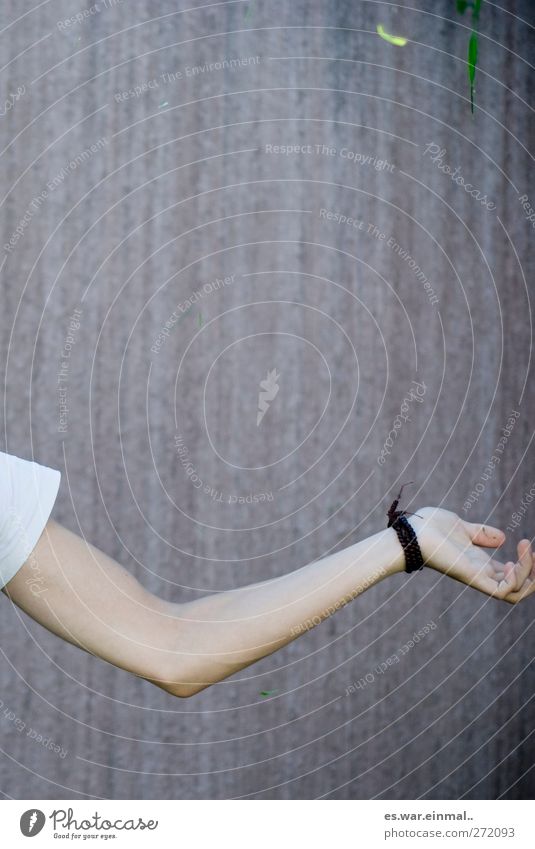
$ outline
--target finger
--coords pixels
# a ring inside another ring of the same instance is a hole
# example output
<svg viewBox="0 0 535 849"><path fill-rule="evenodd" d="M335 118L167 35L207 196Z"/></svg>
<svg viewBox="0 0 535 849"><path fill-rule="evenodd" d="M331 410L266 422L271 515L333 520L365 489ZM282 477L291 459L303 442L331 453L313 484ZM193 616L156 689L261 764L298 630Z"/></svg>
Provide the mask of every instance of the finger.
<svg viewBox="0 0 535 849"><path fill-rule="evenodd" d="M473 544L490 548L496 548L503 544L505 537L504 531L491 526L467 522L463 522Z"/></svg>
<svg viewBox="0 0 535 849"><path fill-rule="evenodd" d="M516 563L508 562L504 568L504 576L511 580L513 591L519 590L531 574L533 567L533 556L531 544L529 540L525 539L519 542L517 546L518 560Z"/></svg>
<svg viewBox="0 0 535 849"><path fill-rule="evenodd" d="M482 551L480 555L486 559L486 565L481 589L489 595L498 599L504 599L512 593L516 591L516 577L514 569L515 565L513 562L503 563L497 561L489 555L484 555Z"/></svg>
<svg viewBox="0 0 535 849"><path fill-rule="evenodd" d="M503 568L503 577L497 577L498 584L495 596L502 599L508 599L509 596L517 591L517 581L515 569L516 564L509 562Z"/></svg>
<svg viewBox="0 0 535 849"><path fill-rule="evenodd" d="M518 544L516 549L518 553L518 560L515 564L510 560L503 568L503 575L511 585L512 591L519 590L526 580L531 574L533 567L533 555L529 539L522 539Z"/></svg>
<svg viewBox="0 0 535 849"><path fill-rule="evenodd" d="M523 600L529 596L535 593L535 580L531 578L528 578L521 587L520 589L509 594L505 598L506 601L512 603L517 603Z"/></svg>
<svg viewBox="0 0 535 849"><path fill-rule="evenodd" d="M500 578L508 577L515 574L516 565L513 561L509 561L503 566Z"/></svg>
<svg viewBox="0 0 535 849"><path fill-rule="evenodd" d="M533 551L533 542L532 544L531 567L527 573L527 577L532 578L530 579L535 580L535 551ZM529 568L529 564L526 564L526 568Z"/></svg>
<svg viewBox="0 0 535 849"><path fill-rule="evenodd" d="M506 596L506 600L510 602L515 603L525 598L535 592L535 558L530 540L524 539L518 543L517 548L519 559L516 564L508 563L505 567L505 573L511 576L515 575L515 586L511 593Z"/></svg>
<svg viewBox="0 0 535 849"><path fill-rule="evenodd" d="M516 571L517 577L517 590L524 584L525 580L529 577L533 567L533 555L531 543L529 539L523 539L517 544L518 559L518 563Z"/></svg>

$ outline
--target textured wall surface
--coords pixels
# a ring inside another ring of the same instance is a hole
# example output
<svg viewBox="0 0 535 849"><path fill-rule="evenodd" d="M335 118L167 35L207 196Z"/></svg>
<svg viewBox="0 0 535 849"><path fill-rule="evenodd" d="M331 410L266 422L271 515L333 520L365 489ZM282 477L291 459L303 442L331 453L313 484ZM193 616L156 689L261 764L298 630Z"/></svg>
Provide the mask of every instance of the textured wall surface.
<svg viewBox="0 0 535 849"><path fill-rule="evenodd" d="M532 157L533 5L527 0L482 5L475 113L471 115L465 62L471 21L456 12L454 0L415 0L414 8L353 0L254 0L204 4L99 0L95 4L5 2L1 35L1 153L0 346L3 374L2 449L63 470L54 517L121 562L152 591L176 601L281 575L382 528L391 493L404 480L414 480L411 507L438 503L470 518L507 526L515 512L525 514L506 546L533 532L535 509L520 504L534 483L532 329L533 225L519 197L535 206ZM190 700L179 700L62 642L0 597L0 790L14 798L525 798L534 795L533 599L518 607L495 602L428 569L415 578L389 578L285 649ZM275 368L280 391L257 426L258 384ZM414 380L409 417L378 458ZM402 48L376 35L376 24L410 39ZM436 626L408 652L402 647L426 624ZM472 186L472 195L443 169L446 164ZM187 448L191 466L180 463L177 439ZM181 319L160 336L175 309ZM346 696L347 687L363 678L367 684ZM502 438L500 463L489 466ZM373 670L394 657L384 675Z"/></svg>

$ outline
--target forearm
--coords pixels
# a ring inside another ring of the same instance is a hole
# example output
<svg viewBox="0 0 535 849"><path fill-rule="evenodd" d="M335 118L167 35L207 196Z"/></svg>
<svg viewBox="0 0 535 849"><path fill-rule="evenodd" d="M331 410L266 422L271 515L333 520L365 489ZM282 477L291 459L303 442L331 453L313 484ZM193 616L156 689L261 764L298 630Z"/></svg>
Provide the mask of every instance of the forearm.
<svg viewBox="0 0 535 849"><path fill-rule="evenodd" d="M394 530L388 529L343 550L275 579L206 597L170 610L171 615L177 616L184 627L176 630L181 637L177 649L181 652L187 673L186 677L198 689L220 680L279 649L310 629L382 579L404 569L403 553Z"/></svg>

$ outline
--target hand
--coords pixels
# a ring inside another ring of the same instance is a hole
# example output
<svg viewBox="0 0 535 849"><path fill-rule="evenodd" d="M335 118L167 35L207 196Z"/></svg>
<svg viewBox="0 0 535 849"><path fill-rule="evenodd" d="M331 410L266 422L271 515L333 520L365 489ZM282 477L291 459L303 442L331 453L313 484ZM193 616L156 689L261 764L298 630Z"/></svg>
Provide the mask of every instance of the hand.
<svg viewBox="0 0 535 849"><path fill-rule="evenodd" d="M535 592L535 558L530 541L523 539L517 545L518 561L503 564L493 559L483 548L499 548L505 540L505 533L493 527L466 522L454 513L443 509L427 507L417 510L418 515L409 516L409 520L417 535L424 559L429 566L491 596L515 603Z"/></svg>

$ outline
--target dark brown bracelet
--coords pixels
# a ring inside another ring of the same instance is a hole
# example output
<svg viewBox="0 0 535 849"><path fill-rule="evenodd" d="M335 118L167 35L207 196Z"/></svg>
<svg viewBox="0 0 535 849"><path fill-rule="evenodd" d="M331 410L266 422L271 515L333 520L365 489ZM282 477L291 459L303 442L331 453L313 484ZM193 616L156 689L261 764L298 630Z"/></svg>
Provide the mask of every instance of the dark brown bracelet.
<svg viewBox="0 0 535 849"><path fill-rule="evenodd" d="M405 485L403 485L398 496L394 501L388 511L388 523L387 527L393 527L396 532L405 555L405 570L409 573L421 570L424 565L424 561L415 531L406 518L407 511L398 511L397 508L403 489Z"/></svg>

